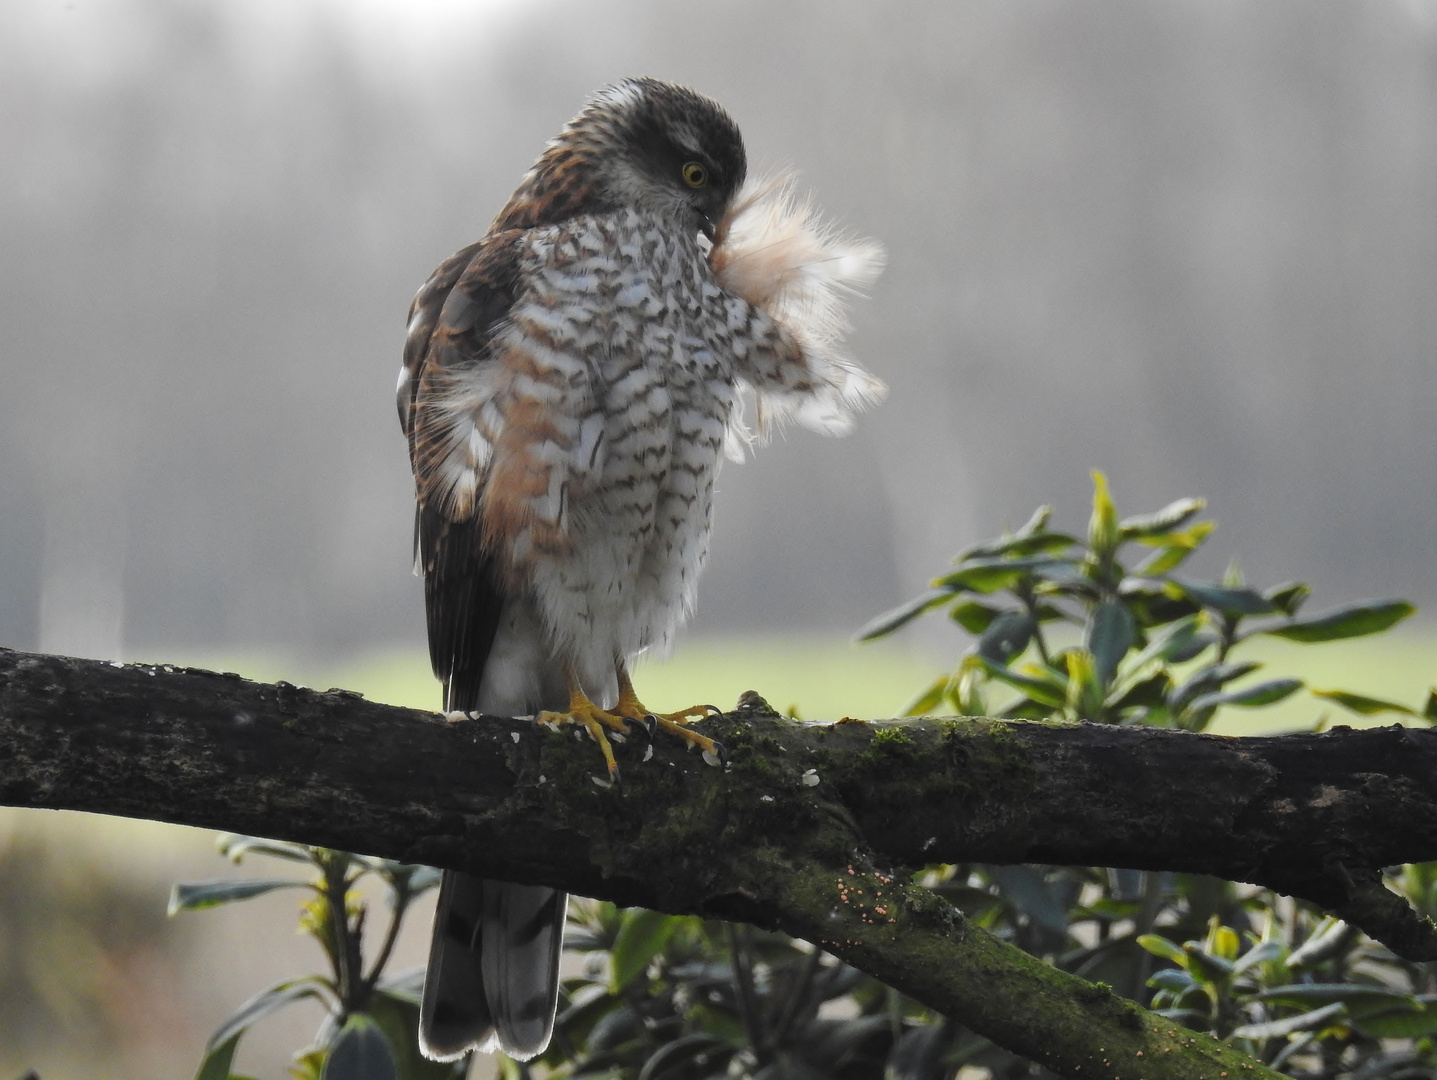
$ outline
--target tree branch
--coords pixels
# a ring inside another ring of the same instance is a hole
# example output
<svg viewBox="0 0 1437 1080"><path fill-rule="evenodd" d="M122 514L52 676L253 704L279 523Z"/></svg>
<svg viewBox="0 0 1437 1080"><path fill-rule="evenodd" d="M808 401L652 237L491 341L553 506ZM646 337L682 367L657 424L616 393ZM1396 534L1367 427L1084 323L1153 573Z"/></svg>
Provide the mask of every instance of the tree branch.
<svg viewBox="0 0 1437 1080"><path fill-rule="evenodd" d="M432 714L370 703L346 691L319 692L198 671L94 662L0 650L0 804L119 814L287 839L553 886L627 905L753 922L807 939L1005 1046L1070 1077L1182 1077L1273 1074L1208 1037L1194 1034L972 928L952 906L888 869L937 862L1037 862L1199 872L1258 883L1318 901L1412 959L1437 958L1437 930L1380 885L1381 866L1437 857L1437 731L1398 728L1234 740L1154 729L960 719L802 724L775 716L755 695L704 727L727 745L733 765L720 771L662 738L649 761L639 739L618 748L624 784L601 788L599 755L586 740L505 717L446 722Z"/></svg>

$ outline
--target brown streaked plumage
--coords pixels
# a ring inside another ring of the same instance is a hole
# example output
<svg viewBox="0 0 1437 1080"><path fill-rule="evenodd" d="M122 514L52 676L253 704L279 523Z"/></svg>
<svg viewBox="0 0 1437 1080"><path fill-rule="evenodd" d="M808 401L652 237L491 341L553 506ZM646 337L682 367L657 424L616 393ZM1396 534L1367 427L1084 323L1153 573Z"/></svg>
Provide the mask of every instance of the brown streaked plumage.
<svg viewBox="0 0 1437 1080"><path fill-rule="evenodd" d="M738 127L716 104L685 88L639 78L603 90L547 147L482 239L445 261L420 291L412 308L397 399L417 485L416 566L424 576L431 659L445 690L445 708L582 724L598 743L612 775L618 773L606 734L649 715L628 682L627 663L647 647L664 647L692 608L708 542L714 481L723 452L738 445L740 391L753 390L766 409L831 431L882 388L834 350L841 326L832 292L864 276L843 270L830 237L803 214L776 212L770 196L735 202L747 169ZM445 873L420 1020L425 1052L452 1058L474 1045L494 1045L521 1059L542 1051L552 1024L565 899L559 892ZM656 716L659 727L700 747L717 763L723 749L687 726L699 708ZM757 205L788 230L752 226Z"/></svg>

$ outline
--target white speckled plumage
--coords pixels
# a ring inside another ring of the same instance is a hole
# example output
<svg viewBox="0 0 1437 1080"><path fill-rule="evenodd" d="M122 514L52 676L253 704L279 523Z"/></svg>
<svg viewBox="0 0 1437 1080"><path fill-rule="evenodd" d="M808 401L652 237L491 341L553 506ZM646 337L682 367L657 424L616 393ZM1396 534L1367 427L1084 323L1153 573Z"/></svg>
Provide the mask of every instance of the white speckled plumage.
<svg viewBox="0 0 1437 1080"><path fill-rule="evenodd" d="M443 456L439 484L457 515L477 504L496 550L509 556L506 572L532 589L557 654L567 658L590 696L610 699L615 663L652 646L665 646L694 604L712 518L712 491L740 382L778 393L798 393L775 374L804 366L797 341L761 309L719 287L696 234L677 232L667 220L638 211L626 210L530 231L519 257L524 288L492 346L497 362L459 373L431 407L445 413L452 448ZM521 489L487 467L501 444L528 481ZM507 420L532 405L542 409L542 423Z"/></svg>
<svg viewBox="0 0 1437 1080"><path fill-rule="evenodd" d="M416 564L425 575L432 658L446 689L445 709L511 715L563 709L574 688L612 708L626 664L641 650L665 647L693 607L712 522L714 484L724 452L738 445L741 392L757 394L760 424L785 415L829 433L842 433L851 412L877 399L883 386L841 355L842 291L867 282L880 264L876 249L837 238L779 186L735 200L746 171L739 131L718 106L680 87L634 79L605 90L547 147L484 238L445 261L421 290L412 309L398 402L417 484ZM563 895L445 874L422 1016L425 1051L446 1058L486 1040L521 1058L543 1050L552 1018ZM705 171L700 184L687 171L696 163Z"/></svg>

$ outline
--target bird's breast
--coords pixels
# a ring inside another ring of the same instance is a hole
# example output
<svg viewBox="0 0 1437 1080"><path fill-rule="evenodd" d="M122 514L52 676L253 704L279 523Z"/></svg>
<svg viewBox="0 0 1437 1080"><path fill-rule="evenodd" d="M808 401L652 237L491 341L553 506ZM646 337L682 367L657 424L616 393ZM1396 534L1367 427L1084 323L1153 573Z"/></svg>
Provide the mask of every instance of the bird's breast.
<svg viewBox="0 0 1437 1080"><path fill-rule="evenodd" d="M563 537L530 560L529 574L549 623L579 666L603 668L615 659L667 640L694 603L697 577L707 554L713 487L736 394L728 311L695 239L641 215L628 213L558 226L535 238L530 286L511 322L524 339L520 346L536 354L565 353L567 362L556 364L551 396L563 419L565 467L548 475L545 509Z"/></svg>

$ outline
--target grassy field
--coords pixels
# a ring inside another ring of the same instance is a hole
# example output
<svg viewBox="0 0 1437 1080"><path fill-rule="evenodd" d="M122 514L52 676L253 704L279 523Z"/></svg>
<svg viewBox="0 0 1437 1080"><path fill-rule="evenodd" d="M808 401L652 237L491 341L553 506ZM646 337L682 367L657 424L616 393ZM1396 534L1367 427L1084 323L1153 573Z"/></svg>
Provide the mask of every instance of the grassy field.
<svg viewBox="0 0 1437 1080"><path fill-rule="evenodd" d="M647 704L660 709L707 703L730 709L744 691L757 690L780 712L796 705L805 719L893 716L943 664L886 642L858 647L842 639L812 634L742 640L708 639L685 643L667 660L641 659L634 669L635 686ZM335 686L358 691L373 700L419 708L439 709L440 695L425 654L417 650L373 653L350 662L318 663L261 654L187 657L170 654L164 660L239 672L248 677L268 681L282 679L317 688ZM142 659L158 662L159 655Z"/></svg>
<svg viewBox="0 0 1437 1080"><path fill-rule="evenodd" d="M745 690L756 690L781 712L795 706L805 720L893 717L932 679L955 659L962 644L955 636L955 654L946 658L887 642L856 646L840 638L814 633L747 639L714 638L685 642L668 661L641 661L634 674L641 697L653 708L674 708L706 702L728 709ZM1429 687L1437 685L1437 628L1420 627L1373 638L1306 646L1262 637L1239 647L1233 658L1260 660L1265 666L1247 682L1292 675L1317 688L1354 691L1420 708ZM439 708L439 693L422 652L376 653L350 662L306 663L269 656L197 657L195 665L236 670L253 678L286 680L320 688L336 686L358 691L373 700L427 709ZM1398 716L1359 717L1302 691L1278 705L1256 710L1224 709L1211 730L1230 735L1260 734L1309 728L1326 713L1329 722L1363 726L1395 722Z"/></svg>

